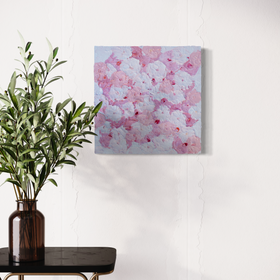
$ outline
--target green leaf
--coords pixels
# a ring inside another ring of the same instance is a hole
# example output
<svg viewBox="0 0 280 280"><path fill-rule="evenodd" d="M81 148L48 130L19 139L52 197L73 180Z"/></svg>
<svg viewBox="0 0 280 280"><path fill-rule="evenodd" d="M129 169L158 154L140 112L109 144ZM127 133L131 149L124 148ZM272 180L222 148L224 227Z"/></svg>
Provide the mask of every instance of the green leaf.
<svg viewBox="0 0 280 280"><path fill-rule="evenodd" d="M10 106L11 104L10 100L4 96L2 95L0 95L0 98L3 103L7 106Z"/></svg>
<svg viewBox="0 0 280 280"><path fill-rule="evenodd" d="M41 186L43 183L45 179L46 169L46 165L44 165L42 169L40 174L40 178L39 185Z"/></svg>
<svg viewBox="0 0 280 280"><path fill-rule="evenodd" d="M56 107L56 114L60 112L72 99L73 98L69 98L67 99L62 103L58 103Z"/></svg>
<svg viewBox="0 0 280 280"><path fill-rule="evenodd" d="M24 165L23 162L17 162L17 167L22 169L23 167L24 169Z"/></svg>
<svg viewBox="0 0 280 280"><path fill-rule="evenodd" d="M48 81L45 85L46 86L55 81L60 79L64 79L63 78L62 76L57 76L53 78Z"/></svg>
<svg viewBox="0 0 280 280"><path fill-rule="evenodd" d="M53 51L53 60L55 58L58 52L58 47L56 47Z"/></svg>
<svg viewBox="0 0 280 280"><path fill-rule="evenodd" d="M41 144L45 142L49 142L50 138L48 137L49 136L45 137L38 141L35 146L36 147L40 148Z"/></svg>
<svg viewBox="0 0 280 280"><path fill-rule="evenodd" d="M51 182L56 186L58 186L56 181L53 179L49 179L47 180Z"/></svg>
<svg viewBox="0 0 280 280"><path fill-rule="evenodd" d="M32 43L33 42L29 42L26 44L25 51L26 53L29 49Z"/></svg>
<svg viewBox="0 0 280 280"><path fill-rule="evenodd" d="M21 156L28 153L33 152L37 152L41 150L39 149L33 148L29 148L31 149L28 149L22 152L22 154L21 152L19 156Z"/></svg>
<svg viewBox="0 0 280 280"><path fill-rule="evenodd" d="M2 167L0 167L0 173L4 172L5 173L14 173L10 170Z"/></svg>
<svg viewBox="0 0 280 280"><path fill-rule="evenodd" d="M16 72L14 71L10 81L9 88L10 91L8 92L12 95L14 95L15 88L16 82Z"/></svg>
<svg viewBox="0 0 280 280"><path fill-rule="evenodd" d="M52 70L58 66L62 64L68 62L66 61L61 61L55 64L54 65L51 69Z"/></svg>
<svg viewBox="0 0 280 280"><path fill-rule="evenodd" d="M93 114L97 114L100 109L101 109L102 105L102 101L98 103L95 107L93 111Z"/></svg>
<svg viewBox="0 0 280 280"><path fill-rule="evenodd" d="M63 147L68 148L76 147L83 148L83 146L76 143L71 143L69 144L68 144Z"/></svg>
<svg viewBox="0 0 280 280"><path fill-rule="evenodd" d="M53 55L52 52L49 56L46 69L47 71L48 72L49 72L52 65L53 59Z"/></svg>
<svg viewBox="0 0 280 280"><path fill-rule="evenodd" d="M22 47L18 47L18 48L20 51L21 56L23 59L26 58L24 50Z"/></svg>
<svg viewBox="0 0 280 280"><path fill-rule="evenodd" d="M76 166L75 162L71 160L61 160L57 162L56 166L62 165L65 164L72 165Z"/></svg>
<svg viewBox="0 0 280 280"><path fill-rule="evenodd" d="M17 146L10 143L0 143L0 146L6 146L12 148L15 152L17 148Z"/></svg>
<svg viewBox="0 0 280 280"><path fill-rule="evenodd" d="M49 48L50 52L47 64L47 71L48 73L50 69L53 61L53 48L49 40L46 38Z"/></svg>
<svg viewBox="0 0 280 280"><path fill-rule="evenodd" d="M33 119L33 124L35 128L36 128L38 124L40 121L40 117L39 113L35 113L37 114L34 114Z"/></svg>
<svg viewBox="0 0 280 280"><path fill-rule="evenodd" d="M13 132L13 129L12 129L3 123L0 122L0 126L1 126L10 134L14 133Z"/></svg>
<svg viewBox="0 0 280 280"><path fill-rule="evenodd" d="M33 140L34 144L35 143L37 142L37 138L35 133L32 129L31 133Z"/></svg>
<svg viewBox="0 0 280 280"><path fill-rule="evenodd" d="M28 61L31 61L32 57L33 59L34 54L29 54L27 58Z"/></svg>
<svg viewBox="0 0 280 280"><path fill-rule="evenodd" d="M90 131L86 131L82 133L85 137L87 134L95 136L99 136L95 133Z"/></svg>
<svg viewBox="0 0 280 280"><path fill-rule="evenodd" d="M53 52L53 48L49 40L47 39L49 38L46 38L49 48L50 53L52 54Z"/></svg>
<svg viewBox="0 0 280 280"><path fill-rule="evenodd" d="M22 46L23 49L25 46L25 41L21 33L18 31L19 36L21 40Z"/></svg>
<svg viewBox="0 0 280 280"><path fill-rule="evenodd" d="M70 137L69 139L74 137L75 136L80 136L83 134L79 132L72 132L68 134L67 138ZM71 131L72 131L72 130L71 129Z"/></svg>
<svg viewBox="0 0 280 280"><path fill-rule="evenodd" d="M17 181L9 178L8 177L5 181L5 182L9 182L13 184L19 186L17 187L21 187L20 182Z"/></svg>
<svg viewBox="0 0 280 280"><path fill-rule="evenodd" d="M34 183L36 183L36 181L32 174L28 173L26 174L29 179Z"/></svg>
<svg viewBox="0 0 280 280"><path fill-rule="evenodd" d="M4 150L16 161L17 158L14 152L11 150L5 147L3 147L3 151Z"/></svg>
<svg viewBox="0 0 280 280"><path fill-rule="evenodd" d="M35 159L29 158L31 159L26 159L22 162L25 164L26 163L33 162L37 159Z"/></svg>
<svg viewBox="0 0 280 280"><path fill-rule="evenodd" d="M36 61L39 65L41 70L41 74L44 75L45 71L46 71L43 67L41 63L42 62Z"/></svg>
<svg viewBox="0 0 280 280"><path fill-rule="evenodd" d="M77 159L74 155L70 154L68 154L66 155L72 158L77 161Z"/></svg>
<svg viewBox="0 0 280 280"><path fill-rule="evenodd" d="M72 100L71 107L72 114L75 112L76 108L76 104L74 100Z"/></svg>
<svg viewBox="0 0 280 280"><path fill-rule="evenodd" d="M29 60L25 57L24 56L24 60L26 71L30 70L29 69Z"/></svg>
<svg viewBox="0 0 280 280"><path fill-rule="evenodd" d="M72 119L74 119L80 116L80 115L84 108L86 104L86 102L85 102L81 104L76 111Z"/></svg>
<svg viewBox="0 0 280 280"><path fill-rule="evenodd" d="M51 146L54 156L55 159L57 156L57 150L56 139L52 133L51 140Z"/></svg>

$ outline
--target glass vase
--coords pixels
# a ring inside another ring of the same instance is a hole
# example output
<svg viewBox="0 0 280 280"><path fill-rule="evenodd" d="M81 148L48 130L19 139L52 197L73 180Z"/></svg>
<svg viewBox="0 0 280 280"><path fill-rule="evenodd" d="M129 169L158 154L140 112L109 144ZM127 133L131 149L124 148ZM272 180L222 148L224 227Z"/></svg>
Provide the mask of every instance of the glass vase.
<svg viewBox="0 0 280 280"><path fill-rule="evenodd" d="M12 213L9 218L9 255L10 261L17 262L27 262L40 261L44 259L45 251L44 241L45 237L45 220L44 216L41 212L37 210L37 201L31 200L26 200L22 201L17 201L17 210Z"/></svg>

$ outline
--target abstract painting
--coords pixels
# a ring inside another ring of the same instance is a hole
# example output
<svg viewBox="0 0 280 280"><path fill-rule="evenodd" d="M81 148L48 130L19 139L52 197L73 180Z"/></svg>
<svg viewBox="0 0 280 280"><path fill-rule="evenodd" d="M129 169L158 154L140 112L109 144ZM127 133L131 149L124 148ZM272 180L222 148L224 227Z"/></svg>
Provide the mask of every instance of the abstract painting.
<svg viewBox="0 0 280 280"><path fill-rule="evenodd" d="M197 46L180 46L176 47L156 46L95 46L94 74L95 86L95 104L102 101L103 105L95 121L95 131L98 135L95 139L95 152L100 154L201 154L201 48Z"/></svg>

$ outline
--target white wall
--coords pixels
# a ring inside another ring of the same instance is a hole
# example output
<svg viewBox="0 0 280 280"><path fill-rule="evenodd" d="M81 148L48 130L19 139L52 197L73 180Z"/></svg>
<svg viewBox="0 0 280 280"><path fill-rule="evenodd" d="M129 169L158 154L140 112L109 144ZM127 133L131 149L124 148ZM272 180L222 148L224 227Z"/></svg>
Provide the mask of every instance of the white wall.
<svg viewBox="0 0 280 280"><path fill-rule="evenodd" d="M40 1L0 0L0 27L0 85L4 90L16 65L13 58L19 58L17 47L20 43L17 30L21 32L27 41L33 41L32 49L39 59L47 57L48 50L45 37L61 49L58 58L69 60L60 70L65 79L54 88L56 101L64 100L70 95L79 103L86 101L93 104L93 51L95 45L201 45L203 49L203 154L196 156L110 156L95 155L93 146L87 146L81 151L76 168L64 167L57 177L59 188L47 184L39 197L38 208L44 213L46 220L46 246L112 246L118 248L118 256L115 272L106 278L114 280L167 279L241 280L279 279L280 275L280 147L279 111L280 99L280 2L276 0L117 0L59 0ZM13 192L7 183L0 188L0 247L7 247L7 218L15 208Z"/></svg>

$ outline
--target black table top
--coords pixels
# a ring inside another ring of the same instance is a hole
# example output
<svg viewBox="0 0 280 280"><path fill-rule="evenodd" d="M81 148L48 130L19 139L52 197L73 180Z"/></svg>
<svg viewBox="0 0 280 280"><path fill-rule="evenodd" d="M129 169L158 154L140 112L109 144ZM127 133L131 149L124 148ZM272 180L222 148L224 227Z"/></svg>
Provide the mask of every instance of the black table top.
<svg viewBox="0 0 280 280"><path fill-rule="evenodd" d="M8 248L0 248L0 272L27 273L77 273L88 272L105 273L114 270L116 258L116 249L108 247L45 247L45 257L44 261L24 263L18 263L9 261Z"/></svg>

